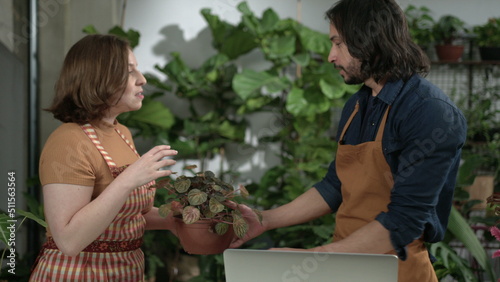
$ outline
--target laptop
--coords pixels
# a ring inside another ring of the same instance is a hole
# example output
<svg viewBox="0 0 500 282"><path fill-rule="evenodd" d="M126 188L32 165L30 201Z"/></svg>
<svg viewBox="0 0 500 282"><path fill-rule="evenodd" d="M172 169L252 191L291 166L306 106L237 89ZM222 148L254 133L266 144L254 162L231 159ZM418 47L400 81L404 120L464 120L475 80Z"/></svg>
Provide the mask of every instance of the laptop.
<svg viewBox="0 0 500 282"><path fill-rule="evenodd" d="M300 282L304 281L311 282L324 282L328 281L355 282L365 281L376 282L397 282L398 270L398 258L394 255L337 253L327 253L292 251L281 251L238 249L226 249L223 254L226 282Z"/></svg>

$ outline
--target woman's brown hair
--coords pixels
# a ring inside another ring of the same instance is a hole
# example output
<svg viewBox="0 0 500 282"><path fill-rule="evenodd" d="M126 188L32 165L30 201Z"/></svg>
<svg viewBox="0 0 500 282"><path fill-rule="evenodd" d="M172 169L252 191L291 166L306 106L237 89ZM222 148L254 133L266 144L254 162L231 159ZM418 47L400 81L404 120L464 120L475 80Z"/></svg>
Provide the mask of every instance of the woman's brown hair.
<svg viewBox="0 0 500 282"><path fill-rule="evenodd" d="M52 113L55 118L63 122L71 122L82 124L102 118L112 105L113 98L117 93L121 93L125 90L128 78L128 56L130 47L127 41L116 36L110 35L87 35L72 46L67 54L58 80L55 87L55 96L52 105L46 110Z"/></svg>

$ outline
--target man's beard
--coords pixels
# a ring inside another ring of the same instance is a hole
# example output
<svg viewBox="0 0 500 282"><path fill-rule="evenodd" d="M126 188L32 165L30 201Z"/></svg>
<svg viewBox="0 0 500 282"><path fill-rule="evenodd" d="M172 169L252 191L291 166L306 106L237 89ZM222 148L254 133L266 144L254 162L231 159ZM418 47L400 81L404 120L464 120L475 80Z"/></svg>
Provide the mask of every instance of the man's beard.
<svg viewBox="0 0 500 282"><path fill-rule="evenodd" d="M349 85L353 85L360 84L367 80L369 77L365 74L361 73L361 66L359 62L356 64L355 62L351 62L345 69L343 66L337 66L336 64L336 67L344 71L345 75L343 78L344 78L344 82Z"/></svg>

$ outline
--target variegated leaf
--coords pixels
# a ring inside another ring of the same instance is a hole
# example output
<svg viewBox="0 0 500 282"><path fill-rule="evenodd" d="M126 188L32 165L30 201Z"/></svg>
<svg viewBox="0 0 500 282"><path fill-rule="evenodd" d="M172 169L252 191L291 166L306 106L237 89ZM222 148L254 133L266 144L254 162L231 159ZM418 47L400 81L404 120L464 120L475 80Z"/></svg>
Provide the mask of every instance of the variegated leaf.
<svg viewBox="0 0 500 282"><path fill-rule="evenodd" d="M185 193L189 188L191 184L191 183L190 179L176 179L174 186L177 192L180 193Z"/></svg>
<svg viewBox="0 0 500 282"><path fill-rule="evenodd" d="M216 214L210 211L210 208L208 206L204 206L202 209L202 213L205 218L214 218Z"/></svg>
<svg viewBox="0 0 500 282"><path fill-rule="evenodd" d="M224 210L225 206L218 201L218 200L214 198L210 198L209 203L210 211L214 213L218 213Z"/></svg>
<svg viewBox="0 0 500 282"><path fill-rule="evenodd" d="M217 192L213 194L212 197L216 199L218 201L222 203L223 202L228 198L224 195L224 194L220 192Z"/></svg>
<svg viewBox="0 0 500 282"><path fill-rule="evenodd" d="M219 235L223 235L224 234L228 231L229 225L226 223L224 223L220 222L216 224L214 228L216 233Z"/></svg>
<svg viewBox="0 0 500 282"><path fill-rule="evenodd" d="M171 203L166 203L168 204L164 204L159 207L158 212L161 217L167 217L172 211L171 207Z"/></svg>
<svg viewBox="0 0 500 282"><path fill-rule="evenodd" d="M254 209L252 209L255 214L256 214L259 221L262 226L263 216L260 210Z"/></svg>
<svg viewBox="0 0 500 282"><path fill-rule="evenodd" d="M189 191L188 196L188 200L191 206L192 205L199 205L207 201L208 196L207 193L204 192L198 189L193 189Z"/></svg>
<svg viewBox="0 0 500 282"><path fill-rule="evenodd" d="M245 186L244 186L240 184L239 187L239 192L242 197L246 199L249 195L249 193Z"/></svg>
<svg viewBox="0 0 500 282"><path fill-rule="evenodd" d="M204 174L205 177L210 178L215 178L215 174L211 171L205 171Z"/></svg>
<svg viewBox="0 0 500 282"><path fill-rule="evenodd" d="M249 228L249 226L240 213L234 212L233 213L233 228L236 235L237 236L240 238L242 238L247 232Z"/></svg>
<svg viewBox="0 0 500 282"><path fill-rule="evenodd" d="M184 223L189 224L191 224L199 220L200 218L200 210L197 208L192 206L188 206L183 209L182 215Z"/></svg>

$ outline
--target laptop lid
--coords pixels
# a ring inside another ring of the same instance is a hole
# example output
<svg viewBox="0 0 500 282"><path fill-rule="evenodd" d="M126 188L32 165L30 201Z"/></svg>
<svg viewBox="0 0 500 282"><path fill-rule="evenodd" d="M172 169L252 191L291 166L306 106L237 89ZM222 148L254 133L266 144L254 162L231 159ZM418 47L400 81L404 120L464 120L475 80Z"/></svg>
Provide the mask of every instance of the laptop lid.
<svg viewBox="0 0 500 282"><path fill-rule="evenodd" d="M292 251L281 251L238 249L226 249L223 254L226 282L281 282L300 282L304 281L313 282L337 281L352 282L368 281L373 282L397 282L398 268L398 258L393 255L336 253L327 253Z"/></svg>

